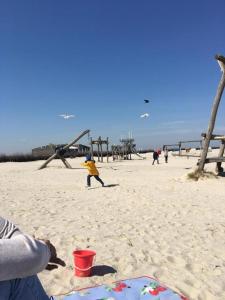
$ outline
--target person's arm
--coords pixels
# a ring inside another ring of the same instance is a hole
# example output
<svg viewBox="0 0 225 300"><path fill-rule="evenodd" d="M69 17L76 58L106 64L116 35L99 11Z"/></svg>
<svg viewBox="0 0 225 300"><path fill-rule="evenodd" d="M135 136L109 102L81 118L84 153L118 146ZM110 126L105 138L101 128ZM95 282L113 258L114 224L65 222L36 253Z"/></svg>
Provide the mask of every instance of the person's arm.
<svg viewBox="0 0 225 300"><path fill-rule="evenodd" d="M89 164L89 162L83 162L85 163L81 163L81 166L87 167Z"/></svg>
<svg viewBox="0 0 225 300"><path fill-rule="evenodd" d="M34 275L45 269L50 259L50 251L48 246L44 242L36 240L31 237L27 235L20 234L13 237L9 239L0 239L0 281L9 280L17 278L23 278L29 276Z"/></svg>
<svg viewBox="0 0 225 300"><path fill-rule="evenodd" d="M18 227L11 222L1 217L0 218L0 239L4 239L11 238L11 237L16 235L21 234L21 233Z"/></svg>
<svg viewBox="0 0 225 300"><path fill-rule="evenodd" d="M22 234L18 227L9 221L4 219L0 217L0 281L8 280L17 278L21 278L29 276L36 274L44 269L47 265L50 259L51 254L48 246L45 242L37 240L27 235Z"/></svg>

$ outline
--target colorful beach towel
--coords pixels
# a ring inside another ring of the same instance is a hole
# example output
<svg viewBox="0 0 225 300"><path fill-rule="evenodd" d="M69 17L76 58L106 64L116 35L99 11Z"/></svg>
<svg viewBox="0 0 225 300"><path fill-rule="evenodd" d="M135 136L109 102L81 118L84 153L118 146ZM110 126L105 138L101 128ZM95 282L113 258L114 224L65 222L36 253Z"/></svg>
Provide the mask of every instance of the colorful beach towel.
<svg viewBox="0 0 225 300"><path fill-rule="evenodd" d="M64 297L64 300L188 300L187 298L175 292L169 288L158 282L157 280L150 277L145 276L143 277L118 281L111 285L102 285L76 291L71 294Z"/></svg>

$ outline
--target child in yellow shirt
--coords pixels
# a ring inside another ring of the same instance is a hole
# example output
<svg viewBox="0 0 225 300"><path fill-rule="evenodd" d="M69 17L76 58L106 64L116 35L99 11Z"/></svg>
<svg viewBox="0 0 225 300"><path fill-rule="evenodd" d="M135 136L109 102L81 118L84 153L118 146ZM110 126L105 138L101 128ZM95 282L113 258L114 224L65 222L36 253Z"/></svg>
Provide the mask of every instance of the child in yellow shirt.
<svg viewBox="0 0 225 300"><path fill-rule="evenodd" d="M95 165L95 161L93 159L92 161L91 155L87 155L86 157L86 161L83 163L81 165L87 168L89 173L87 177L87 187L90 187L91 185L91 177L94 176L96 180L100 182L102 185L103 188L104 186L104 182L100 179L98 170L97 169Z"/></svg>

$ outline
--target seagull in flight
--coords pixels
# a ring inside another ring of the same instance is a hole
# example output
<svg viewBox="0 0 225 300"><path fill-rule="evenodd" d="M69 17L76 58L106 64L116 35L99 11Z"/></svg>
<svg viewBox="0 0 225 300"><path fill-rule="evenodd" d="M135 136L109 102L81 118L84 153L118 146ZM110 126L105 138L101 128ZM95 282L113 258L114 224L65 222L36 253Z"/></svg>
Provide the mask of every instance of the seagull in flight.
<svg viewBox="0 0 225 300"><path fill-rule="evenodd" d="M144 99L145 104L146 103L149 103L150 100L148 99Z"/></svg>
<svg viewBox="0 0 225 300"><path fill-rule="evenodd" d="M65 119L68 119L76 117L74 115L62 114L60 115L59 116Z"/></svg>
<svg viewBox="0 0 225 300"><path fill-rule="evenodd" d="M141 115L140 118L148 118L149 116L149 114L147 113L145 113Z"/></svg>

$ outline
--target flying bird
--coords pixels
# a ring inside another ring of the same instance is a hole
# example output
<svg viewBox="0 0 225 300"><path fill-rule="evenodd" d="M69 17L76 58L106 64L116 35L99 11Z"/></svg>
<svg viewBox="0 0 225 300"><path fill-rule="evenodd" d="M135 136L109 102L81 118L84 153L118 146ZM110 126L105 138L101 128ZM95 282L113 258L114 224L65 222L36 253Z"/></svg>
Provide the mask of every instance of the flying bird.
<svg viewBox="0 0 225 300"><path fill-rule="evenodd" d="M148 118L149 116L149 114L147 113L142 114L140 117L143 118Z"/></svg>
<svg viewBox="0 0 225 300"><path fill-rule="evenodd" d="M145 104L146 103L149 103L150 100L148 99L144 99Z"/></svg>
<svg viewBox="0 0 225 300"><path fill-rule="evenodd" d="M68 119L76 117L74 115L62 114L60 115L59 116L65 119Z"/></svg>

